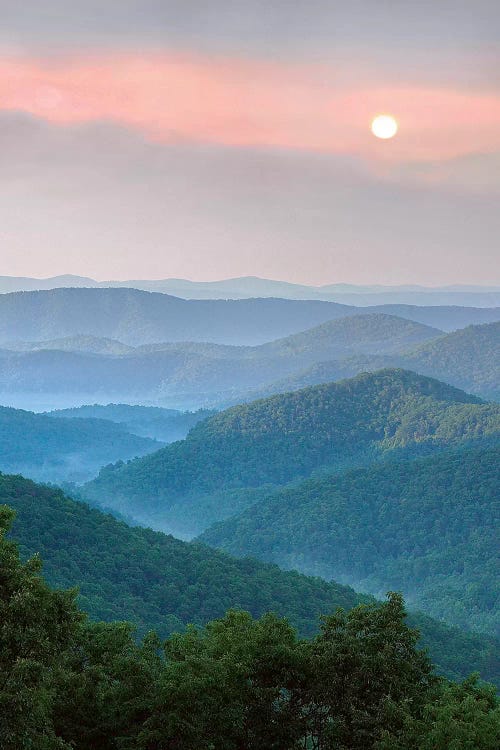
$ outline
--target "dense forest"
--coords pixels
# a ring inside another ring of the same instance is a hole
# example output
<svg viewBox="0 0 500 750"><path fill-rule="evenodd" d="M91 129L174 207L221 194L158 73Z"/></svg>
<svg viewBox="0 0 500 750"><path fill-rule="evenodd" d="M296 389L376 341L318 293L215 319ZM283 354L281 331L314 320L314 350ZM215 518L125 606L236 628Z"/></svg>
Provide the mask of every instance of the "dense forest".
<svg viewBox="0 0 500 750"><path fill-rule="evenodd" d="M202 342L159 342L133 347L108 339L82 335L44 342L8 344L9 349L0 350L0 392L7 399L18 398L13 404L33 408L33 399L50 398L55 405L95 400L99 403L108 400L182 405L218 404L226 400L240 400L241 394L297 372L313 362L340 355L389 352L435 338L441 331L393 316L365 314L331 321L317 328L262 346L232 346Z"/></svg>
<svg viewBox="0 0 500 750"><path fill-rule="evenodd" d="M309 641L300 640L288 622L268 613L257 621L243 611L233 611L201 628L193 627L162 642L153 632L137 643L128 624L92 624L83 617L71 592L51 590L40 575L40 564L36 558L21 564L15 545L1 535L0 540L0 743L3 750L30 748L49 750L159 750L242 750L318 748L335 750L448 750L452 747L496 750L500 741L500 714L494 688L480 684L474 676L459 684L435 676L427 656L417 648L418 633L407 626L402 598L392 593L384 604L359 605L347 613L340 609L322 619L320 632ZM12 513L4 507L0 515L2 533L8 527Z"/></svg>
<svg viewBox="0 0 500 750"><path fill-rule="evenodd" d="M413 321L381 313L366 313L327 322L319 326L254 348L259 355L288 357L293 356L297 363L322 361L328 359L340 359L355 354L386 354L401 351L441 336L442 331Z"/></svg>
<svg viewBox="0 0 500 750"><path fill-rule="evenodd" d="M33 343L11 342L8 349L0 349L0 398L10 405L45 411L81 403L105 402L152 403L177 409L221 408L261 397L353 376L363 371L374 371L388 367L404 368L439 379L487 399L500 400L497 374L500 367L500 322L474 326L445 335L435 328L387 314L365 313L333 320L299 333L257 346L232 346L207 342L156 342L133 347L114 340L84 335Z"/></svg>
<svg viewBox="0 0 500 750"><path fill-rule="evenodd" d="M138 527L132 528L114 518L64 496L60 490L38 485L21 477L1 476L0 481L0 502L16 510L13 534L19 542L23 559L39 552L44 562L45 574L51 585L64 588L78 586L80 606L95 620L130 620L142 635L154 627L162 638L192 622L201 626L211 619L221 617L228 608L245 609L258 618L269 610L286 617L302 636L310 636L317 632L317 619L321 613L330 613L340 606L349 610L360 602L369 602L371 598L354 593L352 588L291 572L283 572L276 566L250 559L239 560L200 544L183 542L167 535ZM410 622L422 631L422 638L440 672L454 678L461 678L478 669L485 678L500 683L500 671L495 661L499 642L484 635L460 632L421 614L412 613Z"/></svg>
<svg viewBox="0 0 500 750"><path fill-rule="evenodd" d="M410 462L389 463L327 477L306 480L297 487L280 491L238 516L216 525L204 533L200 539L236 555L251 555L312 574L349 582L357 588L377 594L389 589L403 591L412 605L465 629L474 628L500 636L498 529L500 517L500 449L494 448L446 453Z"/></svg>
<svg viewBox="0 0 500 750"><path fill-rule="evenodd" d="M275 393L298 389L312 385L354 376L362 371L375 371L383 368L392 367L408 369L443 381L487 399L500 401L500 390L498 374L500 370L500 321L488 324L471 326L430 340L415 348L400 347L399 351L387 352L381 346L376 354L354 354L342 357L332 353L331 357L325 357L289 375L285 375L276 381L247 394L245 398L271 395Z"/></svg>
<svg viewBox="0 0 500 750"><path fill-rule="evenodd" d="M95 404L70 408L49 412L49 416L57 418L94 419L103 419L119 424L127 431L139 436L152 438L165 443L183 439L192 427L200 421L212 415L216 412L201 409L194 412L174 410L157 407L122 404L111 404L103 405Z"/></svg>
<svg viewBox="0 0 500 750"><path fill-rule="evenodd" d="M386 457L413 457L439 451L464 442L481 440L498 434L500 427L500 406L482 403L477 399L443 383L402 370L387 370L372 374L362 374L350 380L313 387L230 408L196 425L186 438L142 459L103 468L97 479L83 487L83 496L90 500L126 513L142 522L187 536L199 533L211 523L234 514L254 502L271 488L309 476L314 471L364 465Z"/></svg>
<svg viewBox="0 0 500 750"><path fill-rule="evenodd" d="M22 473L39 480L58 482L66 481L83 482L96 475L103 463L142 456L161 447L162 443L149 438L132 434L122 425L99 419L55 419L46 415L0 406L0 471Z"/></svg>

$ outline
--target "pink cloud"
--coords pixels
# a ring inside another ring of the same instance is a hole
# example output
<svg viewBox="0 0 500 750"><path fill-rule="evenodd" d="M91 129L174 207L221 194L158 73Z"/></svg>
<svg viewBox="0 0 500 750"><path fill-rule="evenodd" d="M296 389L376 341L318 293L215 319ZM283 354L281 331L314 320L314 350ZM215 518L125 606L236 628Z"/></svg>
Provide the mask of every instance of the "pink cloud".
<svg viewBox="0 0 500 750"><path fill-rule="evenodd" d="M152 55L121 54L108 56L86 56L52 61L13 57L3 59L0 68L0 109L21 110L61 125L98 120L110 120L139 130L149 138L161 141L182 139L238 146L263 146L359 154L365 157L400 161L444 159L471 153L494 151L500 148L500 98L493 95L415 86L385 86L376 81L365 81L349 88L336 82L335 70L321 66L282 64L164 54ZM374 114L389 111L400 121L400 133L391 143L378 141L369 133L369 123Z"/></svg>

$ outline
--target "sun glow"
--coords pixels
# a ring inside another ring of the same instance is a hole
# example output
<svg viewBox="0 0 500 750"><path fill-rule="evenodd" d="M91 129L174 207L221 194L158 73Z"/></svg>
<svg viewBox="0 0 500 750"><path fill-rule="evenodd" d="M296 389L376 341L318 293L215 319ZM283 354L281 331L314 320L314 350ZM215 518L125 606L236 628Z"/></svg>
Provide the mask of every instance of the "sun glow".
<svg viewBox="0 0 500 750"><path fill-rule="evenodd" d="M394 117L390 115L379 115L372 120L371 127L372 132L377 138L384 139L389 139L396 135L398 128L398 124Z"/></svg>

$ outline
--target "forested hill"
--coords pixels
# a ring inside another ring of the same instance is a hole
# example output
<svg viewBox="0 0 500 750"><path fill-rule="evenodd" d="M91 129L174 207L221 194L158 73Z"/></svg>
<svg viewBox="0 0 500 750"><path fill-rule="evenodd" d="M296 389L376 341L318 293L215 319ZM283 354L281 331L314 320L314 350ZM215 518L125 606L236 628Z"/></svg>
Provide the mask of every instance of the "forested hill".
<svg viewBox="0 0 500 750"><path fill-rule="evenodd" d="M11 405L43 411L77 403L112 402L169 404L177 408L197 408L235 399L238 403L243 400L240 395L302 370L314 362L356 354L389 354L401 348L408 348L440 336L442 332L421 324L382 314L368 314L342 318L274 342L254 347L195 342L158 343L132 347L110 339L82 335L34 343L9 343L8 349L0 350L0 399Z"/></svg>
<svg viewBox="0 0 500 750"><path fill-rule="evenodd" d="M87 419L94 419L107 420L119 424L129 432L145 437L150 437L163 442L171 442L182 439L186 436L190 429L200 421L216 413L208 410L200 410L193 412L185 412L157 407L111 403L104 405L97 404L52 411L47 414L54 418Z"/></svg>
<svg viewBox="0 0 500 750"><path fill-rule="evenodd" d="M239 300L186 300L164 294L121 288L67 288L45 291L19 292L0 295L0 342L3 346L14 341L42 341L82 335L114 339L131 346L158 342L200 341L242 345L255 345L289 335L337 318L374 312L395 315L446 331L453 330L472 324L492 322L500 319L500 308L473 308L397 306L392 305L363 308L315 300L288 300L273 298L262 298Z"/></svg>
<svg viewBox="0 0 500 750"><path fill-rule="evenodd" d="M80 403L107 402L154 403L181 409L218 408L305 386L352 376L364 371L373 371L386 367L403 367L444 381L488 399L500 400L498 372L500 368L500 322L471 327L445 335L437 329L395 316L379 313L365 313L332 320L304 331L257 346L234 346L202 342L160 342L133 347L114 340L83 335L34 343L9 343L7 349L0 349L0 399L11 405L42 410Z"/></svg>
<svg viewBox="0 0 500 750"><path fill-rule="evenodd" d="M299 389L311 385L353 376L362 371L375 371L384 367L400 367L412 370L425 375L439 379L487 399L500 401L500 322L470 326L463 329L435 338L415 347L390 353L381 348L377 354L356 354L352 356L324 358L298 372L272 383L254 395L254 398L280 392Z"/></svg>
<svg viewBox="0 0 500 750"><path fill-rule="evenodd" d="M297 487L280 491L238 516L212 527L201 538L208 543L240 556L249 554L288 567L350 583L361 590L377 594L389 590L401 590L409 602L431 614L466 629L474 628L500 636L500 623L498 538L500 517L500 451L498 447L463 450L408 462L387 463L338 475L306 480Z"/></svg>
<svg viewBox="0 0 500 750"><path fill-rule="evenodd" d="M163 444L158 441L132 434L122 425L98 419L54 419L46 415L0 406L0 471L23 473L37 480L58 482L65 481L83 482L96 475L102 465L111 461L124 460L155 451Z"/></svg>
<svg viewBox="0 0 500 750"><path fill-rule="evenodd" d="M76 288L34 292L24 292L0 295L0 342L20 341L40 341L75 336L81 334L112 339L134 346L164 341L206 341L235 344L257 344L317 325L328 320L355 312L357 309L331 302L268 299L232 300L186 300L159 293L145 292L134 289L100 289Z"/></svg>
<svg viewBox="0 0 500 750"><path fill-rule="evenodd" d="M481 392L485 397L500 400L500 322L476 326L470 326L425 343L405 356L405 366L439 378L445 377L447 381L467 387L476 392Z"/></svg>
<svg viewBox="0 0 500 750"><path fill-rule="evenodd" d="M326 359L347 357L351 354L372 353L392 353L413 347L419 344L440 337L441 330L396 316L379 313L371 314L355 315L327 322L315 328L300 332L279 340L256 347L259 356L293 356L299 360L319 361Z"/></svg>
<svg viewBox="0 0 500 750"><path fill-rule="evenodd" d="M254 560L238 560L199 544L186 543L160 533L140 528L131 528L111 517L65 497L59 490L37 485L20 477L0 476L0 503L13 507L17 514L12 534L20 543L23 555L41 554L47 579L57 587L80 586L80 603L94 618L129 620L137 624L142 632L154 627L163 635L182 628L186 623L203 623L224 613L228 607L244 608L255 615L271 610L290 619L302 634L310 635L317 629L317 614L330 612L337 606L352 608L361 598L347 587L294 573L281 571L277 567ZM486 680L500 681L495 659L498 642L488 637L464 633L448 627L422 615L413 615L410 621L421 629L423 638L438 668L453 677L462 677L478 669Z"/></svg>
<svg viewBox="0 0 500 750"><path fill-rule="evenodd" d="M84 495L90 499L125 512L145 523L153 523L181 535L199 533L212 522L234 514L255 500L255 489L279 485L308 476L315 470L341 468L365 464L391 454L413 456L447 448L452 445L496 434L500 431L500 406L482 403L477 399L441 382L402 370L386 370L376 373L362 374L353 379L279 395L226 410L197 425L183 441L171 445L143 459L103 469L97 479L84 487Z"/></svg>

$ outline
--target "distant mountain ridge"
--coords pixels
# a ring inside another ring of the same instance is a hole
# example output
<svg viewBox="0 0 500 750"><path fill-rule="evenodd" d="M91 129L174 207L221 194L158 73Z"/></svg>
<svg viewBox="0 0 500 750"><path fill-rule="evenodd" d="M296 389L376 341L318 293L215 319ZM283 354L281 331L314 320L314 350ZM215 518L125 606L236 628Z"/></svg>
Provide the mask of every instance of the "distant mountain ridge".
<svg viewBox="0 0 500 750"><path fill-rule="evenodd" d="M258 298L235 300L186 300L164 294L127 289L64 288L47 291L15 293L0 295L0 345L5 347L10 342L22 341L35 342L81 336L113 339L132 346L165 342L193 341L240 345L258 345L302 331L332 320L362 313L386 313L447 331L473 324L494 322L500 319L500 308L466 308L462 307L386 305L362 308L316 300L287 300L276 298Z"/></svg>
<svg viewBox="0 0 500 750"><path fill-rule="evenodd" d="M441 382L402 370L385 370L376 373L360 375L350 380L311 387L230 408L196 425L184 440L124 466L106 467L95 480L84 487L83 494L86 498L135 517L139 522L169 530L180 536L189 536L200 532L213 522L235 514L275 487L310 476L314 472L360 466L385 458L424 455L470 441L480 440L500 433L500 406L483 403L478 399Z"/></svg>
<svg viewBox="0 0 500 750"><path fill-rule="evenodd" d="M251 276L213 281L196 282L184 279L170 278L159 280L134 280L118 281L112 280L100 282L90 278L70 275L64 275L43 279L0 276L0 293L41 290L66 287L126 287L169 294L187 299L240 299L256 297L277 297L289 299L315 299L364 306L381 304L449 305L488 307L500 305L500 285L451 285L436 287L428 287L420 285L361 285L340 283L315 286L260 278Z"/></svg>
<svg viewBox="0 0 500 750"><path fill-rule="evenodd" d="M44 412L78 404L117 402L161 405L176 409L217 408L307 386L354 376L360 372L392 367L408 369L439 379L487 399L500 400L500 322L474 326L448 334L426 325L383 313L365 313L336 319L299 333L254 347L196 342L158 343L132 347L115 340L83 335L45 342L7 344L13 348L0 350L0 402Z"/></svg>
<svg viewBox="0 0 500 750"><path fill-rule="evenodd" d="M402 350L390 354L381 352L376 355L358 355L315 363L302 371L281 379L258 392L253 394L254 398L269 395L273 393L299 389L307 386L353 376L362 371L375 371L384 367L400 367L442 380L469 392L478 394L487 399L500 401L500 323L492 323L476 326L471 326L430 340L406 351ZM246 396L251 398L252 394Z"/></svg>

